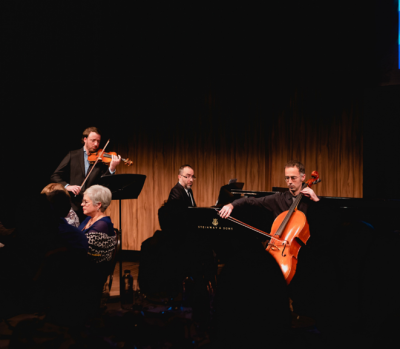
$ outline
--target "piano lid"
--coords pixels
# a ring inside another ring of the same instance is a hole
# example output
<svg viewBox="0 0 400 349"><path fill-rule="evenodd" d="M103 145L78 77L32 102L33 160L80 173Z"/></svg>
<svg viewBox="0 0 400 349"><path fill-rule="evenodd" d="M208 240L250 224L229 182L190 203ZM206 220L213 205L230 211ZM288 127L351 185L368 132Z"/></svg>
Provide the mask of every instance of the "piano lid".
<svg viewBox="0 0 400 349"><path fill-rule="evenodd" d="M400 199L360 198L343 197L319 196L321 204L325 205L327 209L332 210L339 216L335 217L343 221L363 221L368 223L376 228L380 228L388 230L400 230L400 222L397 218L400 211ZM232 193L238 198L245 197L253 197L257 198L276 194L282 191L262 191L242 190L232 189Z"/></svg>
<svg viewBox="0 0 400 349"><path fill-rule="evenodd" d="M221 187L220 190L218 198L215 205L219 207L221 207L232 202L239 197L232 192L234 190L240 190L243 188L244 184L243 182L237 182L236 179L231 179L228 184Z"/></svg>

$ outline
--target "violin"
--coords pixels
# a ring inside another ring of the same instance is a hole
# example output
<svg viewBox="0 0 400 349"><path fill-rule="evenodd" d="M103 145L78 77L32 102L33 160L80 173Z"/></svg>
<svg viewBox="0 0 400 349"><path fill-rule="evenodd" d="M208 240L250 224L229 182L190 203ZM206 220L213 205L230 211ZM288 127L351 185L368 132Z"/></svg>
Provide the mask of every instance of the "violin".
<svg viewBox="0 0 400 349"><path fill-rule="evenodd" d="M301 192L294 201L288 211L285 211L278 215L272 225L270 234L260 230L230 216L228 219L240 225L257 232L271 239L265 249L272 255L279 265L288 285L295 274L298 260L298 253L301 247L299 243L295 238L300 239L305 245L310 236L309 226L304 213L296 209L303 196ZM321 180L317 171L313 171L309 180L303 184L302 189L309 187L320 182Z"/></svg>
<svg viewBox="0 0 400 349"><path fill-rule="evenodd" d="M89 155L88 158L89 163L93 164L92 168L90 169L81 185L81 189L92 172L98 162L101 161L108 165L109 166L111 162L112 158L112 155L118 155L114 152L105 153L105 149L111 140L109 139L103 149L99 149L99 150ZM128 159L120 159L128 166L132 165L132 161Z"/></svg>
<svg viewBox="0 0 400 349"><path fill-rule="evenodd" d="M109 166L111 162L112 158L112 154L117 156L117 152L103 152L103 149L98 149L96 152L92 153L88 156L88 160L90 164L94 164L97 160L100 161ZM127 158L128 159L121 158L121 162L122 161L128 166L132 165L133 162Z"/></svg>

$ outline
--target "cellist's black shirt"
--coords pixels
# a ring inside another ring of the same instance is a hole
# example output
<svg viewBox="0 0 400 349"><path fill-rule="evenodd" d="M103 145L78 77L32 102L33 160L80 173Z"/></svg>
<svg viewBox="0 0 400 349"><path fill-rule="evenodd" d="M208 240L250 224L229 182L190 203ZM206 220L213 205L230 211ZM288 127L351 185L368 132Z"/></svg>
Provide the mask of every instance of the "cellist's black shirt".
<svg viewBox="0 0 400 349"><path fill-rule="evenodd" d="M232 204L235 208L237 208L249 205L264 208L272 212L275 218L281 213L288 210L293 203L293 195L289 191L282 193L278 193L271 195L259 198L242 198L234 201ZM314 205L315 203L307 197L303 197L300 202L298 206L298 210L302 211L306 216L310 205Z"/></svg>

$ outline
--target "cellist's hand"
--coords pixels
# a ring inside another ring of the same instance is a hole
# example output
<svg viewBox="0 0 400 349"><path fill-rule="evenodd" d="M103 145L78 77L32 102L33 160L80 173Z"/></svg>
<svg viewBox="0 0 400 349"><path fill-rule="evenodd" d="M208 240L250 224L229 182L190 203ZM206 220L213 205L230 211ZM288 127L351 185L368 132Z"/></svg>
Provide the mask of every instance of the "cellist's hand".
<svg viewBox="0 0 400 349"><path fill-rule="evenodd" d="M313 201L318 202L320 200L313 190L311 188L307 187L300 191L304 196L308 197Z"/></svg>
<svg viewBox="0 0 400 349"><path fill-rule="evenodd" d="M223 206L221 210L219 212L220 217L223 218L228 218L230 215L233 209L234 208L232 204L228 204L228 205Z"/></svg>

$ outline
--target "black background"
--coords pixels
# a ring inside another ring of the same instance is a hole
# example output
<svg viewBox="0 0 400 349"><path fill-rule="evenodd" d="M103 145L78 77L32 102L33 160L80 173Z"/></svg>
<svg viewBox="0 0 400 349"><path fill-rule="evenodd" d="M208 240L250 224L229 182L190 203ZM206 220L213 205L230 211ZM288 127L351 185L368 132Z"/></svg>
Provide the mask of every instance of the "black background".
<svg viewBox="0 0 400 349"><path fill-rule="evenodd" d="M163 110L161 100L178 89L182 90L182 103L187 103L185 90L232 90L245 84L254 93L293 86L306 86L318 89L335 86L364 95L364 197L399 197L400 189L381 171L397 171L397 132L399 124L399 86L384 86L388 81L396 42L397 14L396 2L390 1L371 2L355 1L350 2L290 1L256 5L242 4L115 4L103 1L55 2L4 1L1 6L4 20L3 47L1 56L2 134L1 148L3 152L2 181L5 192L28 183L27 190L36 191L45 185L49 176L67 151L78 147L82 130L89 125L99 125L105 132L103 139L120 134L127 135L131 126L150 130L157 115L177 121L174 117ZM381 184L376 185L377 176Z"/></svg>

